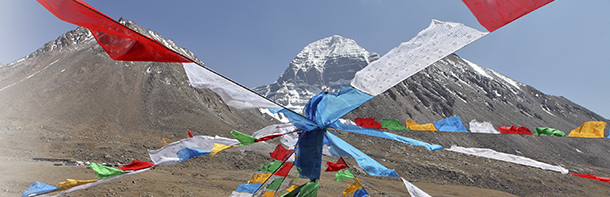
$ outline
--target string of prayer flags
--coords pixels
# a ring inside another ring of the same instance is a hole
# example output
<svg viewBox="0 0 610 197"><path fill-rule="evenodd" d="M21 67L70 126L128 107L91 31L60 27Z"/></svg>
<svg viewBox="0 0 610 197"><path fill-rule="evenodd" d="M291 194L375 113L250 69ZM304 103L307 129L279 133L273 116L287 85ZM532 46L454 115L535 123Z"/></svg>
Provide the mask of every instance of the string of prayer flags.
<svg viewBox="0 0 610 197"><path fill-rule="evenodd" d="M223 144L214 144L212 150L210 154L212 158L213 157L220 152L227 149L239 146L240 145L233 145L231 146Z"/></svg>
<svg viewBox="0 0 610 197"><path fill-rule="evenodd" d="M148 162L139 160L135 160L128 164L120 167L118 168L124 171L134 170L138 170L146 168L149 168L153 166L155 164Z"/></svg>
<svg viewBox="0 0 610 197"><path fill-rule="evenodd" d="M255 142L256 140L257 139L253 137L242 133L238 131L234 130L232 130L231 133L232 136L239 141L240 141L241 145L249 145Z"/></svg>
<svg viewBox="0 0 610 197"><path fill-rule="evenodd" d="M274 150L273 152L270 152L270 156L275 159L278 160L283 161L287 159L294 153L294 149L287 150L287 149L282 146L282 144L278 144Z"/></svg>
<svg viewBox="0 0 610 197"><path fill-rule="evenodd" d="M67 180L63 182L59 182L56 186L61 188L62 190L66 190L77 186L82 185L89 183L95 182L98 180L81 180L69 179L65 179Z"/></svg>
<svg viewBox="0 0 610 197"><path fill-rule="evenodd" d="M281 161L275 161L271 163L267 162L265 162L264 166L260 168L258 168L258 170L263 171L265 171L273 173L281 166L282 166L283 162Z"/></svg>
<svg viewBox="0 0 610 197"><path fill-rule="evenodd" d="M357 178L354 178L354 181L350 184L349 184L347 188L343 191L342 196L345 197L350 194L363 187Z"/></svg>
<svg viewBox="0 0 610 197"><path fill-rule="evenodd" d="M87 165L92 168L94 170L96 177L103 179L119 175L128 173L120 169L109 167L99 164L95 163L91 163Z"/></svg>
<svg viewBox="0 0 610 197"><path fill-rule="evenodd" d="M21 196L22 197L27 197L27 196L43 194L55 191L61 189L61 187L58 187L50 185L36 181L32 181L29 187Z"/></svg>
<svg viewBox="0 0 610 197"><path fill-rule="evenodd" d="M327 167L325 171L325 172L338 171L342 169L348 168L346 163L342 157L340 157L336 163L334 163L330 161L327 162Z"/></svg>
<svg viewBox="0 0 610 197"><path fill-rule="evenodd" d="M340 181L350 179L354 179L355 177L355 176L349 167L345 169L341 170L336 173L335 175L336 179L335 177L334 181Z"/></svg>

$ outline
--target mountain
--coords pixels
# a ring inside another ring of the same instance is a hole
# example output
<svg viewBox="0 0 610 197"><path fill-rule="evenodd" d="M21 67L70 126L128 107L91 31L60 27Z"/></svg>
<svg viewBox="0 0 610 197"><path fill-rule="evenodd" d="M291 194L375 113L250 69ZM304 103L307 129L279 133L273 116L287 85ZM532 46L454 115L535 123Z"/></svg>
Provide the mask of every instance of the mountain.
<svg viewBox="0 0 610 197"><path fill-rule="evenodd" d="M77 28L46 44L38 50L27 56L0 68L0 120L21 125L36 125L45 129L65 131L83 131L75 134L94 133L106 133L114 138L120 135L129 136L139 136L143 134L160 138L183 137L190 128L194 134L217 135L226 135L233 129L250 131L274 123L275 120L262 114L257 110L236 110L226 106L216 94L211 91L192 88L181 64L153 62L113 61L98 44L90 32L84 28ZM192 53L175 45L171 40L165 39L153 31L143 29L130 21L123 20L122 23L146 35L157 39L166 45L192 58L197 59ZM84 160L95 160L100 155L84 156L75 151L72 156ZM126 158L116 158L123 162L131 162ZM125 147L117 146L111 150L119 150ZM91 142L92 147L102 146Z"/></svg>
<svg viewBox="0 0 610 197"><path fill-rule="evenodd" d="M359 46L354 40L337 35L321 39L307 45L290 63L286 69L275 82L268 85L257 87L252 90L291 109L300 112L310 98L325 89L332 91L338 90L342 86L348 86L357 71L359 71L371 62L377 60L380 56L376 53L370 52Z"/></svg>

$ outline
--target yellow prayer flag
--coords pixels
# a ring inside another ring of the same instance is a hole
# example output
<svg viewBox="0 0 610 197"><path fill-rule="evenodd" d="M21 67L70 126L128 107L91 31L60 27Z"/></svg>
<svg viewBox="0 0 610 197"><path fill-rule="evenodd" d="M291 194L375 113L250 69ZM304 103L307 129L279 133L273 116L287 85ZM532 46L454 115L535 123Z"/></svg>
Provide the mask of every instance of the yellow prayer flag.
<svg viewBox="0 0 610 197"><path fill-rule="evenodd" d="M255 183L264 183L272 174L273 173L269 173L257 174L256 173L252 175L252 180L247 182L248 184Z"/></svg>
<svg viewBox="0 0 610 197"><path fill-rule="evenodd" d="M414 122L413 120L409 119L407 120L406 121L406 127L412 130L423 131L438 131L434 125L435 124L431 123L421 125Z"/></svg>
<svg viewBox="0 0 610 197"><path fill-rule="evenodd" d="M286 191L291 192L300 186L298 185L294 185L290 186L290 187L286 189Z"/></svg>
<svg viewBox="0 0 610 197"><path fill-rule="evenodd" d="M88 183L95 182L98 180L80 180L70 179L66 179L66 181L64 182L60 182L55 186L63 188L60 190L66 190L76 186L82 185Z"/></svg>
<svg viewBox="0 0 610 197"><path fill-rule="evenodd" d="M227 146L229 145L219 144L215 143L213 146L213 148L210 154L211 156L212 157L213 157L218 153L226 149L227 149L239 146L240 145Z"/></svg>
<svg viewBox="0 0 610 197"><path fill-rule="evenodd" d="M350 194L363 187L357 178L355 178L354 182L349 185L348 186L344 191L343 190L342 196L345 197Z"/></svg>
<svg viewBox="0 0 610 197"><path fill-rule="evenodd" d="M165 139L163 137L163 141L166 147L168 145Z"/></svg>
<svg viewBox="0 0 610 197"><path fill-rule="evenodd" d="M604 132L606 124L606 122L598 121L587 121L589 122L584 122L581 126L573 130L569 133L568 137L573 137L592 138L604 138Z"/></svg>
<svg viewBox="0 0 610 197"><path fill-rule="evenodd" d="M274 197L275 193L275 192L266 191L265 194L264 193L262 197Z"/></svg>

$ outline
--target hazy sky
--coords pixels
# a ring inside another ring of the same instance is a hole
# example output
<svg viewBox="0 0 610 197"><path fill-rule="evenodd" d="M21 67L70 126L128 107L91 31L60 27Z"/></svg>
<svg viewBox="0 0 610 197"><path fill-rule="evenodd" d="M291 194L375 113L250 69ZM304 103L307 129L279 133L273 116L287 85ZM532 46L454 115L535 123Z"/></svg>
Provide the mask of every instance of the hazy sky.
<svg viewBox="0 0 610 197"><path fill-rule="evenodd" d="M240 1L184 0L177 1L145 0L84 0L89 4L116 20L121 17L134 21L141 26L159 32L162 36L172 39L180 46L191 50L209 67L248 87L255 87L275 81L301 49L309 43L335 34L355 40L361 47L381 55L411 38L428 26L432 19L464 23L468 26L485 31L465 5L459 0L319 0L297 1L292 0ZM564 97L610 119L610 107L607 103L610 93L608 78L610 50L610 0L557 0L499 29L458 51L458 55L479 65L499 72L518 81L532 86L547 94ZM33 0L0 0L0 63L7 64L29 54L44 44L77 27L58 19Z"/></svg>

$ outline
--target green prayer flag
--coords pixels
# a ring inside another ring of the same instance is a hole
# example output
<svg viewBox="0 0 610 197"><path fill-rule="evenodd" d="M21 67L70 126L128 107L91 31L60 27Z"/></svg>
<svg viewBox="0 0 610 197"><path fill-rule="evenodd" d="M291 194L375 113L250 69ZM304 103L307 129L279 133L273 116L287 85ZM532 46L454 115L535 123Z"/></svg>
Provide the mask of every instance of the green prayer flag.
<svg viewBox="0 0 610 197"><path fill-rule="evenodd" d="M565 137L566 135L565 133L559 130L551 128L539 127L537 127L536 126L534 135L543 136L550 136Z"/></svg>
<svg viewBox="0 0 610 197"><path fill-rule="evenodd" d="M266 162L263 167L259 168L258 169L258 170L263 171L265 171L273 173L284 163L281 161L276 161L272 163L270 163Z"/></svg>
<svg viewBox="0 0 610 197"><path fill-rule="evenodd" d="M316 197L317 195L318 190L320 182L307 182L300 190L299 197Z"/></svg>
<svg viewBox="0 0 610 197"><path fill-rule="evenodd" d="M336 173L335 175L336 179L335 177L334 181L340 181L350 179L354 179L355 177L355 176L352 172L350 168L346 168L346 169L341 170Z"/></svg>
<svg viewBox="0 0 610 197"><path fill-rule="evenodd" d="M385 128L389 130L411 130L401 125L399 121L395 119L387 119L383 118L382 121L382 128Z"/></svg>
<svg viewBox="0 0 610 197"><path fill-rule="evenodd" d="M239 141L243 145L249 145L255 142L256 138L253 137L242 133L238 131L234 130L232 131L231 132L232 136Z"/></svg>
<svg viewBox="0 0 610 197"><path fill-rule="evenodd" d="M94 170L96 177L103 179L119 175L127 173L127 172L124 171L116 168L109 167L99 164L95 163L88 164L88 166L92 168Z"/></svg>
<svg viewBox="0 0 610 197"><path fill-rule="evenodd" d="M271 183L265 187L269 190L274 191L278 190L278 189L283 181L285 179L283 178L280 178L273 180L272 183Z"/></svg>

